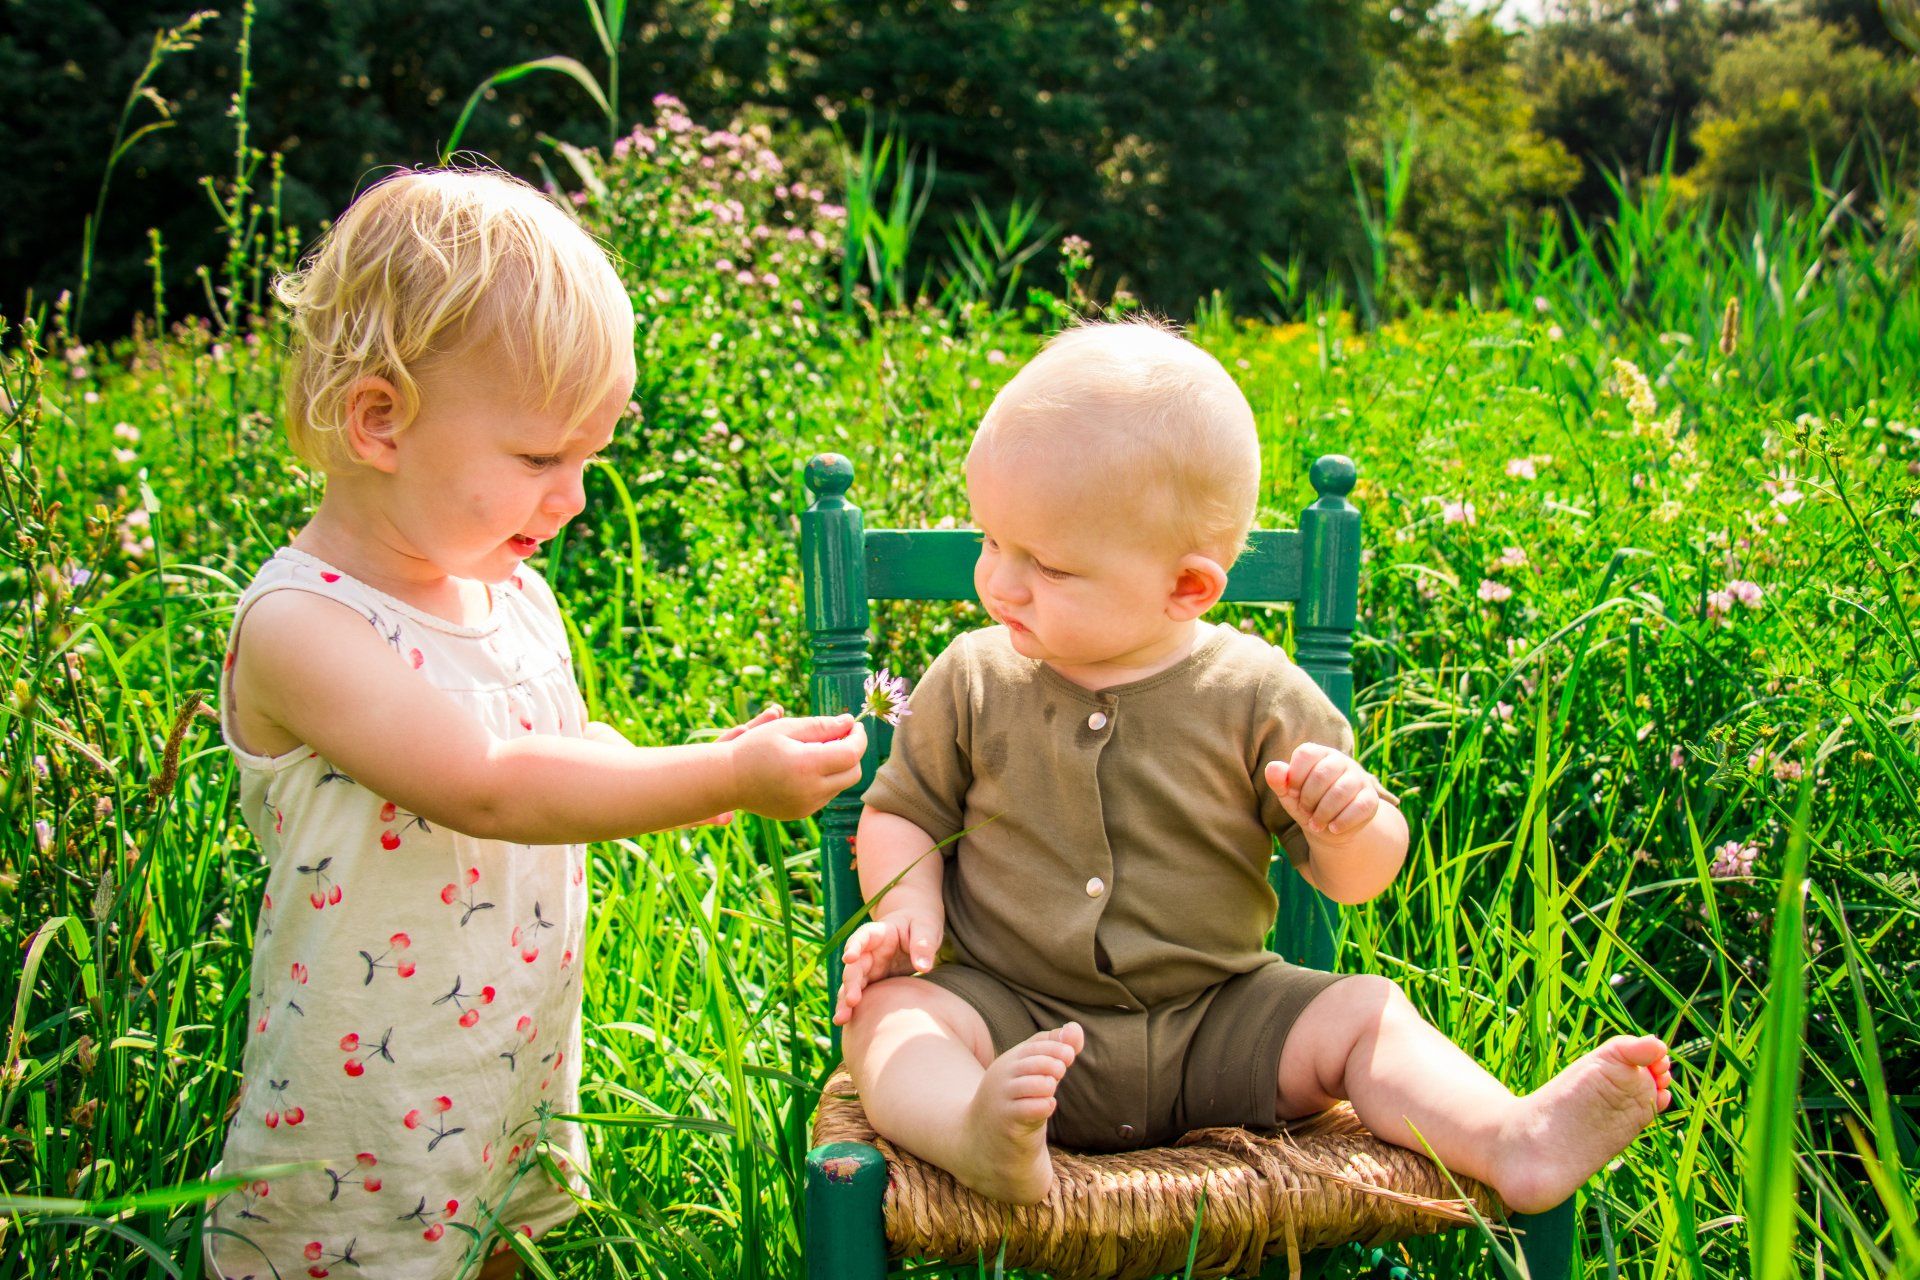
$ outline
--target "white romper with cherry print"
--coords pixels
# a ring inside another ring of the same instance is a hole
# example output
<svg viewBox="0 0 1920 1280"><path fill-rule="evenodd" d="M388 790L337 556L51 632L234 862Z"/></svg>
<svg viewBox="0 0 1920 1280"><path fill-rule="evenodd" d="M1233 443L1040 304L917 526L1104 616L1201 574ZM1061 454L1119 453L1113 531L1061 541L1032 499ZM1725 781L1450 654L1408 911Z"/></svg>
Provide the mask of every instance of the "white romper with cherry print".
<svg viewBox="0 0 1920 1280"><path fill-rule="evenodd" d="M243 813L270 867L253 949L242 1087L218 1173L312 1159L319 1168L257 1181L214 1202L204 1238L215 1277L356 1276L419 1280L460 1275L478 1237L499 1228L537 1235L573 1214L573 1199L545 1173L539 1145L563 1167L585 1164L580 1131L551 1117L577 1111L583 931L587 903L584 845L531 846L467 836L395 807L304 746L272 758L251 754L225 735L238 764ZM290 546L277 551L241 596L226 653L229 674L236 637L252 603L271 591L297 590L325 596L360 614L416 671L504 738L535 732L583 737L586 720L560 615L549 586L529 567L490 589L490 616L470 627L425 614ZM230 674L222 675L222 723L231 730Z"/></svg>

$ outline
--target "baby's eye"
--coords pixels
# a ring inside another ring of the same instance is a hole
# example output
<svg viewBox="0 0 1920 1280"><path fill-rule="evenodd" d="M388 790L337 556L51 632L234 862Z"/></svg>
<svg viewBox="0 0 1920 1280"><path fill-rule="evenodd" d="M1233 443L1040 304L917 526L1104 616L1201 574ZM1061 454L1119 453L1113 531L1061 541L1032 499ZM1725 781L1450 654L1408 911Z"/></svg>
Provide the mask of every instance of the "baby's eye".
<svg viewBox="0 0 1920 1280"><path fill-rule="evenodd" d="M521 455L521 459L537 470L543 470L559 463L562 459L557 455Z"/></svg>
<svg viewBox="0 0 1920 1280"><path fill-rule="evenodd" d="M1056 569L1035 561L1033 566L1044 576L1053 580L1061 580L1072 576L1064 571Z"/></svg>

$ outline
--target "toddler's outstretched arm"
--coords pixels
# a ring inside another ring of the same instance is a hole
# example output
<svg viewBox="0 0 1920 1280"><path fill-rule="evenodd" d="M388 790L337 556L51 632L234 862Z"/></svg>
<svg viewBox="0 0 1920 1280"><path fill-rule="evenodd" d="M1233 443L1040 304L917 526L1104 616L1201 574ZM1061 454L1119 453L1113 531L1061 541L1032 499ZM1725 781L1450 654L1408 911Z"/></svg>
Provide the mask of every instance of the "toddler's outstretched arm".
<svg viewBox="0 0 1920 1280"><path fill-rule="evenodd" d="M858 780L865 733L851 717L772 719L723 742L647 749L613 742L537 734L508 740L497 737L454 700L413 673L356 612L328 599L299 592L275 592L252 605L242 629L234 677L236 689L248 705L373 792L429 819L470 835L532 844L554 844L609 839L700 822L727 810L744 809L780 819L806 816Z"/></svg>

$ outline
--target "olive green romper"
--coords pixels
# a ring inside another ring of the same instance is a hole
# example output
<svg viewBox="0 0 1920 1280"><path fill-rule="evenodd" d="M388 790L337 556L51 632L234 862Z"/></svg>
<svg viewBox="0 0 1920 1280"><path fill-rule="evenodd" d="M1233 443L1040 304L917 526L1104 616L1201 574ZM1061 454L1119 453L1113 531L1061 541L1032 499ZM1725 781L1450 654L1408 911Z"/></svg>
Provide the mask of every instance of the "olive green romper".
<svg viewBox="0 0 1920 1280"><path fill-rule="evenodd" d="M939 963L925 978L962 997L982 1015L998 1055L1034 1033L1076 1019L1086 1031L1086 1049L1063 1081L1048 1137L1058 1145L1096 1151L1164 1144L1193 1127L1274 1123L1281 1046L1302 1008L1342 976L1291 965L1263 945L1278 904L1266 878L1276 835L1296 866L1309 856L1306 838L1264 780L1264 766L1310 740L1352 752L1353 736L1346 718L1282 649L1223 624L1210 624L1188 657L1148 678L1092 692L1013 650L1004 626L962 634L937 658L917 687L865 804L912 821L936 840L969 833L943 849L946 930Z"/></svg>

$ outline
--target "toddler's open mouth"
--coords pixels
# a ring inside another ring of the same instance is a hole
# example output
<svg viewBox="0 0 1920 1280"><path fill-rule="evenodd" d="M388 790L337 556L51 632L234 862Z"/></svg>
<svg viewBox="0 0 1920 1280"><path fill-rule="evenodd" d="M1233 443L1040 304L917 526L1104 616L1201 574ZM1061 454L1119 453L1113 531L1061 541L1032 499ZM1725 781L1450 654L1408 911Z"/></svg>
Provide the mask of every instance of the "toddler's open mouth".
<svg viewBox="0 0 1920 1280"><path fill-rule="evenodd" d="M515 550L524 554L530 554L538 549L540 544L538 540L521 535L513 535L510 539L510 544Z"/></svg>

